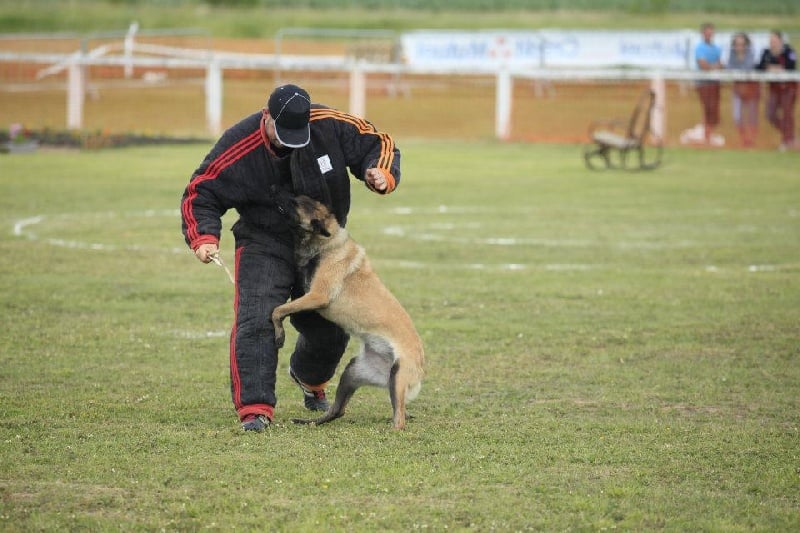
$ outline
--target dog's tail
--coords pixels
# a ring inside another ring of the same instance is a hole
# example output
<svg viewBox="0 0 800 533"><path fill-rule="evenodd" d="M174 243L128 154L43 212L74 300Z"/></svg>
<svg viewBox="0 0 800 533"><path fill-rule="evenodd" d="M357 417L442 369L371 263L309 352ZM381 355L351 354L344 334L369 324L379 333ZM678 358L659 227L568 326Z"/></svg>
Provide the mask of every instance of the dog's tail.
<svg viewBox="0 0 800 533"><path fill-rule="evenodd" d="M424 363L424 357L420 348L420 353L417 358L408 358L406 363L412 363L406 366L406 375L407 379L405 400L410 401L416 399L421 390L425 372L423 367Z"/></svg>
<svg viewBox="0 0 800 533"><path fill-rule="evenodd" d="M408 385L406 397L407 401L412 401L416 399L420 392L422 387L422 382L421 380L416 383Z"/></svg>

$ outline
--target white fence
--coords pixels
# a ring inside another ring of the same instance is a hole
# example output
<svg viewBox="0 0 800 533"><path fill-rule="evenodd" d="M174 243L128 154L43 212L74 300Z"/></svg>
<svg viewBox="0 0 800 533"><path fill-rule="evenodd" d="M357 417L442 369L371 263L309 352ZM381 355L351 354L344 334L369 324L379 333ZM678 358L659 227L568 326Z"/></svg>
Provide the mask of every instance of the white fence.
<svg viewBox="0 0 800 533"><path fill-rule="evenodd" d="M366 108L366 77L372 74L455 76L493 76L495 80L495 134L498 139L508 139L511 129L513 84L518 79L546 81L567 80L628 80L649 81L656 91L658 103L653 120L655 133L660 135L659 124L663 125L666 102L663 89L665 81L719 80L800 81L800 72L780 72L730 71L700 72L685 67L680 69L635 67L631 68L560 68L509 61L484 61L450 62L412 61L401 63L372 62L339 56L302 56L282 54L249 54L183 49L139 43L129 36L118 46L107 46L101 50L83 50L72 54L0 53L0 62L20 62L47 65L42 71L67 69L67 129L80 129L83 125L83 105L87 90L87 66L122 66L128 73L133 68L200 69L205 70L205 110L207 129L211 135L218 135L222 128L223 73L226 69L282 71L300 71L349 73L350 86L349 105L351 113L363 116Z"/></svg>

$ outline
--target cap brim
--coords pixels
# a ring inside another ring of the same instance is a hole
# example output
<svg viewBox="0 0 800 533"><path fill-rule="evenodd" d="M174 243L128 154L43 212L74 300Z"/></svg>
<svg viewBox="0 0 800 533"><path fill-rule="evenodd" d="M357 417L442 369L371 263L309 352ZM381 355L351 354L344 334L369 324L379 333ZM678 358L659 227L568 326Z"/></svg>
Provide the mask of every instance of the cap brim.
<svg viewBox="0 0 800 533"><path fill-rule="evenodd" d="M284 147L293 148L300 148L309 144L310 140L310 128L306 126L300 129L291 129L280 127L276 122L275 127L275 132L278 140Z"/></svg>

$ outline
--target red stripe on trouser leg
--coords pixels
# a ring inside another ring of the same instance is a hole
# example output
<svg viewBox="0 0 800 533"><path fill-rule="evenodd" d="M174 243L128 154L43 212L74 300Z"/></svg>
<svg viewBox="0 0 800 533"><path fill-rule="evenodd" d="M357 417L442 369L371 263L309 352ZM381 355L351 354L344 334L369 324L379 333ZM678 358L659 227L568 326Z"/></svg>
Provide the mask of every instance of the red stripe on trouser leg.
<svg viewBox="0 0 800 533"><path fill-rule="evenodd" d="M324 383L317 385L310 385L303 383L302 382L301 386L311 392L324 392L328 384L328 382L324 382Z"/></svg>
<svg viewBox="0 0 800 533"><path fill-rule="evenodd" d="M272 421L273 419L274 407L267 404L255 404L249 405L236 409L241 422L251 415L264 415Z"/></svg>
<svg viewBox="0 0 800 533"><path fill-rule="evenodd" d="M235 260L235 265L234 269L235 273L234 306L234 317L230 340L230 366L231 388L233 403L238 412L242 408L241 397L241 383L236 356L236 342L237 326L239 307L239 268L240 258L243 247L236 249Z"/></svg>
<svg viewBox="0 0 800 533"><path fill-rule="evenodd" d="M290 295L291 288L295 281L294 254L290 241L282 242L260 232L255 232L245 223L240 223L234 230L237 251L236 264L236 292L238 297L235 335L231 355L233 403L238 412L246 406L259 405L276 405L275 386L277 379L278 354L270 316L276 306L286 302Z"/></svg>

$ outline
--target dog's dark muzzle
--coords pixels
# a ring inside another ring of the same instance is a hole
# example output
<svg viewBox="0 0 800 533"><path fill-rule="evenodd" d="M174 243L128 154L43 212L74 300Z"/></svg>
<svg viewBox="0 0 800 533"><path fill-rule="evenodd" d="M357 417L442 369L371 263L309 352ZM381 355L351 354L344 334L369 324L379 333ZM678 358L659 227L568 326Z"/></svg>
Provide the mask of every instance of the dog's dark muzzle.
<svg viewBox="0 0 800 533"><path fill-rule="evenodd" d="M297 200L291 193L283 189L276 187L272 187L272 201L279 212L290 220L295 222L297 219Z"/></svg>

